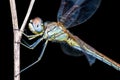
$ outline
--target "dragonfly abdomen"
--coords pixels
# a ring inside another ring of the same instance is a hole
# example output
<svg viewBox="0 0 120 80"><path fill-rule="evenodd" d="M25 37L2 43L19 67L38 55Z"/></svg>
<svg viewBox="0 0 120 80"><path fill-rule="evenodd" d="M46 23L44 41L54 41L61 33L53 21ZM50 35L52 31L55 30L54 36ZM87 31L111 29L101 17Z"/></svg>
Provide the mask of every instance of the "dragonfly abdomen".
<svg viewBox="0 0 120 80"><path fill-rule="evenodd" d="M117 70L120 71L120 64L109 58L95 49L89 45L87 44L79 38L77 37L75 38L77 42L79 45L79 47L75 47L77 50L82 51L87 58L90 64L92 61L92 65L95 61L95 58L105 63L110 66L111 66ZM93 57L90 57L91 56Z"/></svg>

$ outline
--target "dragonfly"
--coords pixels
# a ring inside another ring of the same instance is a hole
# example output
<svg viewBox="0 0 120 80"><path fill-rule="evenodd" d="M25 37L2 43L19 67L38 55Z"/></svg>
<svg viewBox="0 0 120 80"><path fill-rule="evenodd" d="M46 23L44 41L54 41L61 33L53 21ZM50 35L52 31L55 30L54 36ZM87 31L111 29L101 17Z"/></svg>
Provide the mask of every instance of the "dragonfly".
<svg viewBox="0 0 120 80"><path fill-rule="evenodd" d="M78 37L72 34L68 29L69 28L74 27L85 22L90 18L92 17L95 12L96 12L99 7L101 3L101 0L61 0L60 8L59 8L57 16L57 21L55 22L47 22L49 21L43 22L41 18L37 17L33 19L31 19L28 25L29 30L34 34L30 35L29 35L24 32L23 35L27 37L29 41L37 38L37 40L31 44L28 44L28 42L24 40L20 43L24 46L30 49L34 49L42 40L46 40L45 41L43 45L43 48L37 60L28 66L21 70L21 72L22 72L29 68L40 61L43 56L45 50L49 41L56 42L60 43L62 50L65 54L72 56L80 56L84 55L88 61L90 66L94 64L96 60L97 59L114 68L119 71L120 71L120 64L109 58L86 43Z"/></svg>

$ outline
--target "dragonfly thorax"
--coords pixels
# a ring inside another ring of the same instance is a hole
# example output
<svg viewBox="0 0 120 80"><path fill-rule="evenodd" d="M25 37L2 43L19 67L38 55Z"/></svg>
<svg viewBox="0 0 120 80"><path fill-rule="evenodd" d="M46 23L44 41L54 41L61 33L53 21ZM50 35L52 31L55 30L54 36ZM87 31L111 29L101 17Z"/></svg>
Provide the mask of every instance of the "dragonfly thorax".
<svg viewBox="0 0 120 80"><path fill-rule="evenodd" d="M50 22L46 24L45 25L45 29L46 27L44 34L43 38L44 36L44 38L49 40L50 41L66 41L68 37L68 35L65 31L67 30L64 28L63 29L63 25L58 22Z"/></svg>

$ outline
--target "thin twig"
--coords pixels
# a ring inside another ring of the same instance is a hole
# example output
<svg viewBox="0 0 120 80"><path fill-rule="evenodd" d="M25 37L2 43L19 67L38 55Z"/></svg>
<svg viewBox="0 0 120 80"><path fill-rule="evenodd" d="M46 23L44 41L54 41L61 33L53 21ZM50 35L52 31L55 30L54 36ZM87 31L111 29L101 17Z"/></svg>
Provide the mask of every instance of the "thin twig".
<svg viewBox="0 0 120 80"><path fill-rule="evenodd" d="M27 13L24 20L22 25L20 29L20 31L23 31L28 20L30 14L32 10L35 0L31 0Z"/></svg>
<svg viewBox="0 0 120 80"><path fill-rule="evenodd" d="M10 6L12 18L13 29L14 35L14 75L18 74L20 71L20 44L17 43L20 42L19 33L18 28L19 30L18 25L18 21L16 7L15 0L10 0ZM14 80L20 80L20 75L16 77L14 77ZM18 37L17 38L17 36L18 36Z"/></svg>
<svg viewBox="0 0 120 80"><path fill-rule="evenodd" d="M16 28L14 29L18 28L18 22L16 9L15 0L10 0L10 6L12 18L13 27Z"/></svg>

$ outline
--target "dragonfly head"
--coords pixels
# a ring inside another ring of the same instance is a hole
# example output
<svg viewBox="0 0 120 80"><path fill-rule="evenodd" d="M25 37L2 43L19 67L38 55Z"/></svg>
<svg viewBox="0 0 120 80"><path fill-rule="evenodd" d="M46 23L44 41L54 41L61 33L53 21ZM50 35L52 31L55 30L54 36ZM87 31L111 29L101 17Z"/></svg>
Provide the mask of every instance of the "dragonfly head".
<svg viewBox="0 0 120 80"><path fill-rule="evenodd" d="M44 32L44 27L42 19L38 17L35 18L31 20L30 21L29 25L28 25L31 32L35 34L41 34L41 36Z"/></svg>

